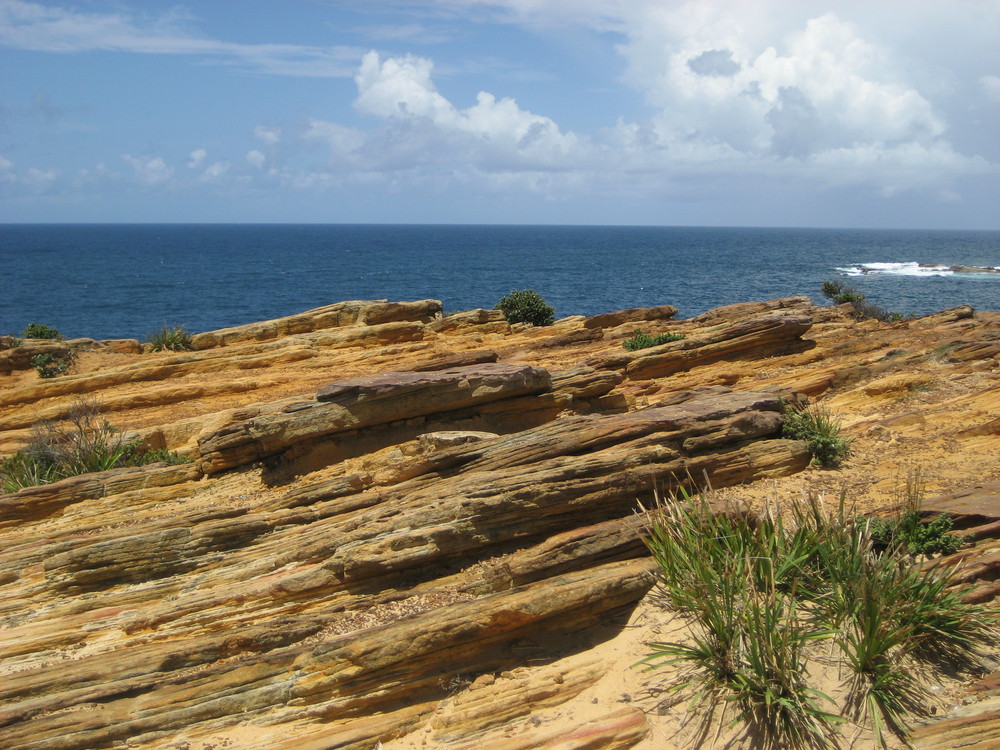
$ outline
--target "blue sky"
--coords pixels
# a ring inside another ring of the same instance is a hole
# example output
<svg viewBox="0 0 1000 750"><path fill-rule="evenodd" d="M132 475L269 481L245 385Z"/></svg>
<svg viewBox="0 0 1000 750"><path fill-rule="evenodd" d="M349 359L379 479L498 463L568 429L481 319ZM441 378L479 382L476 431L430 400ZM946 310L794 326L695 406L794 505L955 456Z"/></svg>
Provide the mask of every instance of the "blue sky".
<svg viewBox="0 0 1000 750"><path fill-rule="evenodd" d="M131 0L0 1L0 222L379 222L815 226L999 229L1000 210L1000 0L906 1L714 0L356 0L205 0L186 4Z"/></svg>

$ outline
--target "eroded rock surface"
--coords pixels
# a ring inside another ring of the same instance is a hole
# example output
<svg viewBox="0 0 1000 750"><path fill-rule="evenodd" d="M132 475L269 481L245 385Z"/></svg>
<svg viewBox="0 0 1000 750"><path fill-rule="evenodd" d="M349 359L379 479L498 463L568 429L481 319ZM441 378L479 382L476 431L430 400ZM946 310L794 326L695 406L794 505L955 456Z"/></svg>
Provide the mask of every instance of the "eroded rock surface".
<svg viewBox="0 0 1000 750"><path fill-rule="evenodd" d="M996 597L1000 434L1000 315L964 308L893 324L854 321L847 310L817 307L801 297L729 306L683 321L669 305L559 321L550 328L513 327L487 309L440 317L440 302L346 302L278 320L198 335L196 352L149 354L124 345L82 349L74 373L44 382L18 367L0 376L0 455L24 447L37 420L63 418L82 393L103 402L108 419L152 447L181 450L193 463L101 472L0 496L0 746L24 748L318 748L564 748L670 748L658 719L599 689L611 675L630 673L631 663L611 646L627 633L626 620L654 582L635 519L638 502L707 479L724 494L756 504L784 493L849 491L862 511L893 504L901 474L918 462L931 495L926 512L950 512L977 543L954 558L977 601ZM805 395L821 401L844 419L855 453L839 472L813 469L803 443L781 439L782 406ZM917 729L918 747L944 747L957 736L995 737L988 678L960 713ZM633 330L682 332L685 339L634 353L620 347Z"/></svg>

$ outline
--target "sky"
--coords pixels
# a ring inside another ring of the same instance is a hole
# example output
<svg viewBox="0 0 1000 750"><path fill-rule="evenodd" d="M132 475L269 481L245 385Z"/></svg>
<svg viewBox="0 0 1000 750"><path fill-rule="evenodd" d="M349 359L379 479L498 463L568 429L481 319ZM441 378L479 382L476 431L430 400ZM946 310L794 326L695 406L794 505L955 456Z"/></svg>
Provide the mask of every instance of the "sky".
<svg viewBox="0 0 1000 750"><path fill-rule="evenodd" d="M203 0L181 3L146 0L0 0L0 222L253 222L582 224L1000 229L1000 0L728 0Z"/></svg>

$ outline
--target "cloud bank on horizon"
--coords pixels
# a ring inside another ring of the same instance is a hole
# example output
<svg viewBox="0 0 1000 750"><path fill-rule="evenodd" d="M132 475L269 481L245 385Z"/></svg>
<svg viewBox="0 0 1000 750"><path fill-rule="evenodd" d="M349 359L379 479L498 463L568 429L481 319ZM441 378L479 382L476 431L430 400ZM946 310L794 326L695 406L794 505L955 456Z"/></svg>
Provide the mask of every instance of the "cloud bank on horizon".
<svg viewBox="0 0 1000 750"><path fill-rule="evenodd" d="M0 221L348 221L864 226L1000 228L1000 56L1000 0L901 3L666 0L436 0L363 4L248 2L238 6L208 1L185 9L163 3L0 1L0 57L6 72L0 88Z"/></svg>

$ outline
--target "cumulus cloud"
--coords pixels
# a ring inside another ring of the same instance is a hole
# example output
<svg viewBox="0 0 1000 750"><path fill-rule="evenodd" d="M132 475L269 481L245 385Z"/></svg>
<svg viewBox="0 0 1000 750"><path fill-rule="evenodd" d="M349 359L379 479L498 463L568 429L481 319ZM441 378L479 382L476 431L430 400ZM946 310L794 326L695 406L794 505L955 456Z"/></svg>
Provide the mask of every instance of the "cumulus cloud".
<svg viewBox="0 0 1000 750"><path fill-rule="evenodd" d="M260 151L256 149L248 151L245 157L248 163L249 163L254 167L258 169L262 168L266 161L266 156Z"/></svg>
<svg viewBox="0 0 1000 750"><path fill-rule="evenodd" d="M955 175L989 170L986 160L960 154L945 140L946 126L916 89L880 75L882 52L859 36L856 29L831 14L821 15L788 32L779 43L749 46L724 16L715 17L701 9L682 24L668 14L648 19L636 36L630 55L630 76L643 80L643 91L656 113L640 123L622 119L594 137L563 130L551 118L522 109L514 99L481 91L472 105L462 109L443 95L435 85L433 61L412 55L384 58L374 51L365 55L357 72L355 109L381 123L375 129L363 130L316 118L308 120L301 136L308 142L326 144L329 170L388 175L395 181L478 185L489 190L519 185L518 190L599 189L640 176L644 184L702 176L713 181L724 175L807 180L821 185L866 184L895 192L945 185ZM658 31L663 33L654 50L643 56L641 49ZM258 127L255 135L266 141L271 131Z"/></svg>
<svg viewBox="0 0 1000 750"><path fill-rule="evenodd" d="M221 160L213 163L206 168L199 178L203 182L216 182L229 172L231 165L229 161Z"/></svg>
<svg viewBox="0 0 1000 750"><path fill-rule="evenodd" d="M207 157L207 151L204 149L196 149L190 153L187 165L190 169L196 169L204 163Z"/></svg>
<svg viewBox="0 0 1000 750"><path fill-rule="evenodd" d="M282 133L281 128L275 127L257 126L254 130L254 136L264 144L270 146L274 146L280 142Z"/></svg>
<svg viewBox="0 0 1000 750"><path fill-rule="evenodd" d="M145 186L152 187L161 185L169 181L173 175L174 169L166 163L162 157L152 157L146 156L136 157L126 154L121 157L132 166L136 180Z"/></svg>
<svg viewBox="0 0 1000 750"><path fill-rule="evenodd" d="M410 55L382 60L376 52L369 52L364 57L355 79L358 89L355 106L360 112L378 117L388 122L388 127L375 140L383 157L413 161L458 161L496 170L515 168L548 169L578 168L586 150L584 141L573 133L564 133L553 120L520 108L513 98L498 98L487 92L479 92L474 106L460 110L438 91L431 78L433 65L430 60ZM314 120L313 131L326 133L338 143L360 148L355 133Z"/></svg>
<svg viewBox="0 0 1000 750"><path fill-rule="evenodd" d="M922 89L925 80L912 72L895 36L897 16L862 2L844 2L828 13L829 5L809 0L791 6L782 0L735 3L718 0L578 0L571 21L561 0L472 0L473 4L505 20L541 29L577 24L621 36L617 48L627 63L624 79L640 93L653 111L643 123L621 119L601 135L608 149L600 152L606 170L649 173L658 169L666 180L685 173L802 177L820 185L850 182L899 191L927 187L929 179L946 183L956 176L985 172L995 167L973 153L964 153L950 141L948 122ZM919 3L904 10L913 21L911 33L930 34L956 14L931 4ZM438 98L407 99L404 106L448 111ZM1000 94L1000 80L989 74L978 79L987 98ZM424 82L429 69L418 69L408 82ZM976 30L972 16L961 27L967 35ZM455 0L439 0L450 6L465 5ZM819 165L837 165L825 175Z"/></svg>
<svg viewBox="0 0 1000 750"><path fill-rule="evenodd" d="M693 139L724 144L741 153L779 157L803 157L832 149L840 150L861 144L917 142L927 144L944 133L944 124L920 92L886 74L885 52L866 40L855 27L830 12L807 20L804 26L766 44L751 44L727 10L709 5L686 13L648 12L647 22L633 28L630 40L623 48L630 65L629 78L659 111L655 119L661 137L674 142Z"/></svg>

